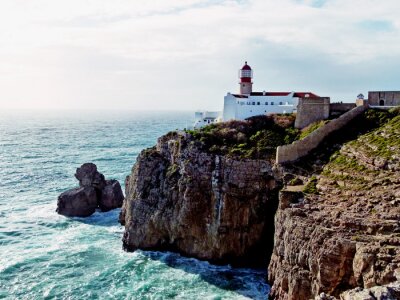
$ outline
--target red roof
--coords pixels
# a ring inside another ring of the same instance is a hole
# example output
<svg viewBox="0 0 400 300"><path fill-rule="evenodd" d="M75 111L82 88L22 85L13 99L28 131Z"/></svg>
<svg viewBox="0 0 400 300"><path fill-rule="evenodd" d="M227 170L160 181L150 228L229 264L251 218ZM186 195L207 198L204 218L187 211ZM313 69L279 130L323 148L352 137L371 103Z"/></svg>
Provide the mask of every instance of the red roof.
<svg viewBox="0 0 400 300"><path fill-rule="evenodd" d="M246 61L244 66L243 66L241 70L251 70L251 68L247 63L247 61Z"/></svg>
<svg viewBox="0 0 400 300"><path fill-rule="evenodd" d="M253 92L249 95L252 96L287 96L292 93L288 92ZM319 98L319 96L313 93L309 92L294 92L293 97L304 98ZM239 98L247 98L247 96L238 94L233 94L234 97ZM310 96L306 97L304 96L308 95Z"/></svg>
<svg viewBox="0 0 400 300"><path fill-rule="evenodd" d="M262 92L253 92L249 95L254 96L287 96L291 93L289 92L264 92L266 93Z"/></svg>
<svg viewBox="0 0 400 300"><path fill-rule="evenodd" d="M294 97L303 98L307 98L306 95L308 95L308 98L319 98L319 96L313 93L309 92L295 92L294 95Z"/></svg>

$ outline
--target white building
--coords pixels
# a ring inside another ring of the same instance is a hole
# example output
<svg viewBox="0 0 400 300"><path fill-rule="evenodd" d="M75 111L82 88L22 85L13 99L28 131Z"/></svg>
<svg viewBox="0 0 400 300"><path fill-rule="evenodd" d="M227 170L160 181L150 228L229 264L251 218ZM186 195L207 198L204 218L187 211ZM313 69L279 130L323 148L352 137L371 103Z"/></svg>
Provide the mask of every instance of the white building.
<svg viewBox="0 0 400 300"><path fill-rule="evenodd" d="M221 121L238 120L243 120L253 116L272 114L279 114L292 113L296 112L299 98L318 98L320 97L310 92L253 92L252 88L253 82L253 71L246 61L245 64L239 71L239 78L240 90L238 94L228 93L224 98L224 103L223 112L196 112L196 119L194 127L198 128L205 125Z"/></svg>
<svg viewBox="0 0 400 300"><path fill-rule="evenodd" d="M214 123L217 123L222 121L222 112L216 112L202 111L199 111L195 112L195 119L194 128L200 128L200 127Z"/></svg>

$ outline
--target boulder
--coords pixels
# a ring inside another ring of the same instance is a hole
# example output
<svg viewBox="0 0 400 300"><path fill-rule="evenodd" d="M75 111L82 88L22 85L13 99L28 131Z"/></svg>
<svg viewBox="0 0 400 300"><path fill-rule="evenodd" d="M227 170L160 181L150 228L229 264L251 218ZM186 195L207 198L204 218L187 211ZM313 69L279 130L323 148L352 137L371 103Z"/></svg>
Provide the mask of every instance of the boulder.
<svg viewBox="0 0 400 300"><path fill-rule="evenodd" d="M91 186L99 190L102 190L106 184L105 178L103 174L102 174L97 171L97 167L95 164L91 163L85 163L79 168L77 168L75 176L78 179L80 188L81 187L87 187Z"/></svg>
<svg viewBox="0 0 400 300"><path fill-rule="evenodd" d="M105 185L101 192L101 195L99 201L99 206L102 211L108 211L117 208L121 207L123 202L124 198L121 187L118 181L116 180L107 180Z"/></svg>
<svg viewBox="0 0 400 300"><path fill-rule="evenodd" d="M63 193L58 197L57 206L57 212L62 215L72 217L85 217L89 216L94 213L98 205L97 200L97 196L95 188L91 187L81 187L77 188L71 189Z"/></svg>
<svg viewBox="0 0 400 300"><path fill-rule="evenodd" d="M97 171L97 166L92 163L84 163L81 167L77 168L75 176L79 182L79 188L69 190L61 194L58 198L56 213L57 212L62 215L69 216L87 217L95 212L96 208L100 208L103 211L108 211L122 206L124 198L120 184L117 180L105 180L104 175Z"/></svg>

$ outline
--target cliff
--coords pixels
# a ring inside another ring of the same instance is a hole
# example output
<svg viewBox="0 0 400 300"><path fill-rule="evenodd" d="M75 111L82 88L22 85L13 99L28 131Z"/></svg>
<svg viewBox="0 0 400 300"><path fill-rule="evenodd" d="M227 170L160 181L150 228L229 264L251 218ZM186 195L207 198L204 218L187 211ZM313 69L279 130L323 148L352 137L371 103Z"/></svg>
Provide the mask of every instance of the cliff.
<svg viewBox="0 0 400 300"><path fill-rule="evenodd" d="M293 117L256 118L245 122L233 122L210 126L199 131L173 132L159 138L156 146L142 151L126 181L126 196L120 218L125 227L123 242L126 250L149 249L178 251L182 254L218 263L262 267L268 267L268 280L272 284L271 298L282 299L356 299L355 293L374 295L393 288L388 285L400 280L400 117L397 112L379 112L370 110L354 118L339 131L334 132L306 156L290 164L275 166L276 146L293 142L301 136L301 132L293 129Z"/></svg>
<svg viewBox="0 0 400 300"><path fill-rule="evenodd" d="M282 168L287 172L306 175L316 174L307 186L308 194L304 195L294 192L292 187L288 187L280 193L280 205L275 217L275 244L269 267L268 277L272 285L271 296L277 299L310 299L323 293L343 299L398 299L396 295L388 298L372 297L372 293L357 291L370 297L359 298L340 293L356 287L370 288L387 284L400 279L400 115L388 121L382 120L379 128L358 137L342 145L336 144L331 140L330 146L337 149L330 149L327 143L315 153L297 164L287 165ZM321 154L336 150L325 163ZM314 170L307 170L307 166L313 165ZM379 117L386 114L380 113Z"/></svg>
<svg viewBox="0 0 400 300"><path fill-rule="evenodd" d="M275 175L273 168L273 159L276 145L296 137L296 132L292 132L294 119L292 115L279 118L260 117L245 121L238 121L209 126L198 131L172 132L159 138L156 147L142 151L126 182L126 197L120 219L125 226L123 241L125 249L131 251L137 249L165 249L179 252L186 255L218 263L227 263L246 266L265 267L268 263L273 244L273 218L276 210L281 182Z"/></svg>
<svg viewBox="0 0 400 300"><path fill-rule="evenodd" d="M220 263L254 264L261 263L265 265L267 261L265 254L268 250L267 226L272 226L270 219L275 214L276 199L270 195L276 193L278 184L274 178L271 163L263 160L246 160L242 161L205 153L199 150L195 143L190 143L186 134L177 134L172 136L165 136L159 139L156 148L142 152L127 182L125 210L125 225L126 229L123 241L126 249L133 250L137 248L146 249L164 249L173 250L191 256Z"/></svg>

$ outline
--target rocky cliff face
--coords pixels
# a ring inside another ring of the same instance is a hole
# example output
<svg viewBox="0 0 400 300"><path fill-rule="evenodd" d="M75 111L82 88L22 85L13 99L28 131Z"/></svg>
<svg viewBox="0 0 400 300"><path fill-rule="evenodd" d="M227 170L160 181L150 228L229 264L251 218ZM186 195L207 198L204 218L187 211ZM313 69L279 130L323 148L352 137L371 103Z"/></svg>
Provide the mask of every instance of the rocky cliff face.
<svg viewBox="0 0 400 300"><path fill-rule="evenodd" d="M357 287L370 288L400 281L400 116L393 119L380 128L344 145L323 168L322 173L313 179L314 189L309 189L311 193L304 196L288 188L280 194L280 205L275 218L275 244L268 272L269 281L273 283L271 297L278 299L312 299L323 292L341 299L398 299L394 290L391 297L378 297L370 290L357 290L341 294L346 290Z"/></svg>
<svg viewBox="0 0 400 300"><path fill-rule="evenodd" d="M193 140L188 133L171 133L160 138L155 148L144 150L139 156L131 174L126 180L126 198L120 218L121 222L125 224L124 245L127 250L144 249L166 249L218 263L229 263L240 265L266 266L268 262L268 252L272 251L273 219L276 208L279 183L276 179L270 162L266 160L236 159L208 153L201 148L201 143Z"/></svg>
<svg viewBox="0 0 400 300"><path fill-rule="evenodd" d="M142 152L126 181L126 197L120 217L121 223L125 224L124 245L127 250L144 249L166 249L218 263L228 263L266 267L269 261L268 278L272 286L270 298L287 300L320 299L398 299L400 277L400 118L386 113L369 111L340 132L335 133L318 149L302 160L285 166L273 167L273 161L259 158L270 153L282 140L282 133L291 138L292 133L289 127L265 130L271 125L269 120L251 131L244 122L231 123L235 128L221 126L216 134L209 129L196 134L172 133L161 137L155 147Z"/></svg>

